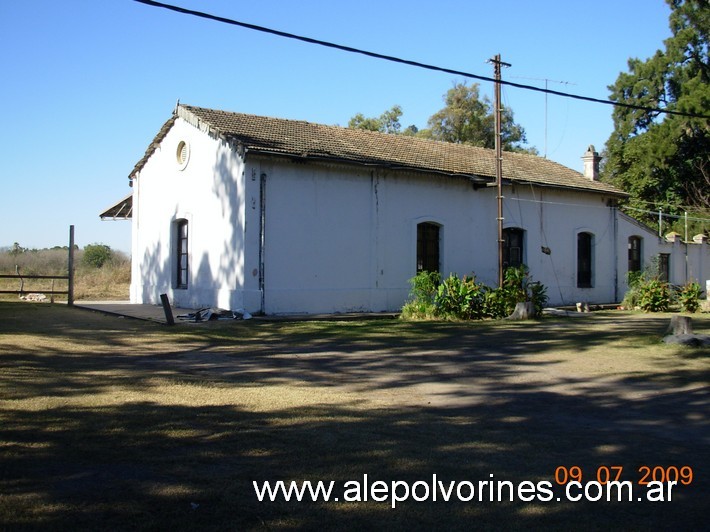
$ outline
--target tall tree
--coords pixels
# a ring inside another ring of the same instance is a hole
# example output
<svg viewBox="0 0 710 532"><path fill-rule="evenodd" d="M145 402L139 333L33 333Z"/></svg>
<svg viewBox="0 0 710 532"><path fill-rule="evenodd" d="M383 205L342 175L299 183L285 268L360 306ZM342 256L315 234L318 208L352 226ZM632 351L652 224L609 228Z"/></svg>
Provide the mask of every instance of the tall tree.
<svg viewBox="0 0 710 532"><path fill-rule="evenodd" d="M654 110L617 107L613 110L614 130L606 144L607 158L602 177L632 194L631 204L639 209L653 210L661 206L664 211L679 214L681 205L689 205L699 210L710 210L710 121L706 118L669 115ZM664 42L665 48L646 60L630 59L628 63L629 71L621 74L610 88L612 100L651 108L673 110L700 115L710 115L710 65L708 58L710 23L710 5L708 0L666 0L671 8L669 23L673 35Z"/></svg>
<svg viewBox="0 0 710 532"><path fill-rule="evenodd" d="M348 127L415 136L450 142L468 144L488 148L495 148L495 121L492 104L486 96L481 100L478 84L456 83L444 96L445 107L430 117L428 121L428 129L418 130L413 124L402 130L400 120L402 113L401 107L396 105L378 117L366 117L359 113L350 119ZM502 130L501 134L504 150L513 151L522 151L537 154L535 148L524 148L523 145L526 141L524 129L513 121L513 112L505 106L502 113Z"/></svg>
<svg viewBox="0 0 710 532"><path fill-rule="evenodd" d="M403 112L399 105L394 105L390 110L386 111L378 118L366 117L360 112L351 118L348 124L348 128L363 129L396 134L400 132L401 128L401 124L399 120Z"/></svg>
<svg viewBox="0 0 710 532"><path fill-rule="evenodd" d="M445 107L430 117L428 123L429 129L421 132L422 136L429 136L437 140L474 145L491 149L495 147L495 124L494 107L487 96L481 98L479 92L479 85L475 83L469 85L465 83L456 83L444 96ZM532 151L522 148L526 140L524 129L514 122L512 109L504 106L502 111L501 130L501 136L503 149L509 151Z"/></svg>

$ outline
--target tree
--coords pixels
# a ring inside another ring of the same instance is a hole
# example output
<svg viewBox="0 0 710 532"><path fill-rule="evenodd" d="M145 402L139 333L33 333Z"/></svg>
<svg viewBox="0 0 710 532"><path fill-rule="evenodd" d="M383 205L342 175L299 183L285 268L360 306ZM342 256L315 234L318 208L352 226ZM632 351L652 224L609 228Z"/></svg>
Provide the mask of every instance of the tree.
<svg viewBox="0 0 710 532"><path fill-rule="evenodd" d="M495 145L495 121L492 104L487 97L480 98L478 84L456 83L444 96L445 107L430 117L428 121L428 128L421 130L412 125L402 130L400 120L402 108L397 104L377 118L369 118L359 113L349 120L348 127L427 138L449 142L469 144L492 149ZM505 106L502 113L502 127L501 136L504 150L513 151L521 151L538 154L534 148L523 148L522 145L526 142L524 129L513 121L513 112Z"/></svg>
<svg viewBox="0 0 710 532"><path fill-rule="evenodd" d="M349 128L369 130L396 134L400 132L401 128L401 124L399 120L402 114L402 108L398 105L394 105L391 109L385 112L377 118L368 118L360 113L351 118L348 124ZM408 130L415 126L409 126Z"/></svg>
<svg viewBox="0 0 710 532"><path fill-rule="evenodd" d="M18 242L15 242L9 252L10 255L15 256L19 255L25 252L27 250L21 246Z"/></svg>
<svg viewBox="0 0 710 532"><path fill-rule="evenodd" d="M84 247L83 262L86 264L96 268L100 268L112 258L112 250L108 245L100 244L91 244Z"/></svg>
<svg viewBox="0 0 710 532"><path fill-rule="evenodd" d="M491 149L495 148L495 123L494 108L487 95L481 99L479 93L479 85L475 83L469 85L465 83L456 83L444 96L445 107L430 117L425 135L437 140L467 144ZM512 109L502 106L501 137L503 149L509 151L530 151L521 147L526 141L524 129L514 122Z"/></svg>
<svg viewBox="0 0 710 532"><path fill-rule="evenodd" d="M688 205L700 211L710 209L710 121L706 118L670 115L654 110L617 107L613 110L614 130L606 144L607 159L603 171L603 179L613 183L632 195L631 205L640 209L653 210L659 207L672 214L680 214L680 205ZM708 115L710 108L710 63L708 59L710 24L710 6L707 0L667 0L671 10L669 24L673 35L664 42L665 48L644 61L633 58L628 61L629 72L621 73L610 89L612 100L655 109L675 110L698 115Z"/></svg>

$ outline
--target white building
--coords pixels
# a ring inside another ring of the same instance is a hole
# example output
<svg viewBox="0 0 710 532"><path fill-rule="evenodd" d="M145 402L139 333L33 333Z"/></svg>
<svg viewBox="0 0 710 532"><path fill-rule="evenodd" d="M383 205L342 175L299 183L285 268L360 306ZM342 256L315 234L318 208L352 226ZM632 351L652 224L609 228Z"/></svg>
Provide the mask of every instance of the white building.
<svg viewBox="0 0 710 532"><path fill-rule="evenodd" d="M461 275L475 273L478 280L495 286L497 277L497 212L494 151L463 145L179 105L130 174L133 195L102 214L130 213L133 225L131 302L156 303L164 292L175 305L194 308L210 306L270 314L398 311L408 296L410 279L422 268ZM503 155L505 262L527 264L534 278L547 286L551 304L614 303L623 297L630 255L640 251L639 265L666 253L670 279L674 284L710 276L707 243L687 244L659 239L652 231L620 213L615 205L626 194L598 180L598 156L591 146L585 157L585 175L540 157L507 152Z"/></svg>

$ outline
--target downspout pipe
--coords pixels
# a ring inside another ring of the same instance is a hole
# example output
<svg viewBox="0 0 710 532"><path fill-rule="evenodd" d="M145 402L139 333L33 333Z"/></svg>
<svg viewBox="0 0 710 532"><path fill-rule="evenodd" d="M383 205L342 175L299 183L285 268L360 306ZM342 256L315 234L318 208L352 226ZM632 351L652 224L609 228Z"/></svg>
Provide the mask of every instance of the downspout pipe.
<svg viewBox="0 0 710 532"><path fill-rule="evenodd" d="M265 233L266 199L265 195L266 191L266 185L267 173L260 173L260 204L259 239L259 280L260 302L260 312L263 316L265 313Z"/></svg>
<svg viewBox="0 0 710 532"><path fill-rule="evenodd" d="M619 303L619 255L618 220L618 209L614 203L611 210L613 221L613 250L614 294L614 302Z"/></svg>

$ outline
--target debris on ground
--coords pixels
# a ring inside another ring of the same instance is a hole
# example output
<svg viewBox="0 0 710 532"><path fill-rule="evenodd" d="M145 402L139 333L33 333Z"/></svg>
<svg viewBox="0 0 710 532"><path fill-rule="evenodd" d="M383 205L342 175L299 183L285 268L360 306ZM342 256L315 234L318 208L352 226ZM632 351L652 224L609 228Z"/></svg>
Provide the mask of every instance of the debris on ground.
<svg viewBox="0 0 710 532"><path fill-rule="evenodd" d="M544 316L572 317L583 317L584 314L573 311L566 310L562 309L552 308L544 308L542 312Z"/></svg>
<svg viewBox="0 0 710 532"><path fill-rule="evenodd" d="M244 309L232 310L228 310L217 308L204 308L191 313L179 315L177 317L178 319L189 322L197 322L223 320L244 320L251 319L252 315Z"/></svg>
<svg viewBox="0 0 710 532"><path fill-rule="evenodd" d="M38 293L30 293L26 295L21 295L20 298L21 300L38 302L42 302L47 300L47 298L44 294Z"/></svg>

